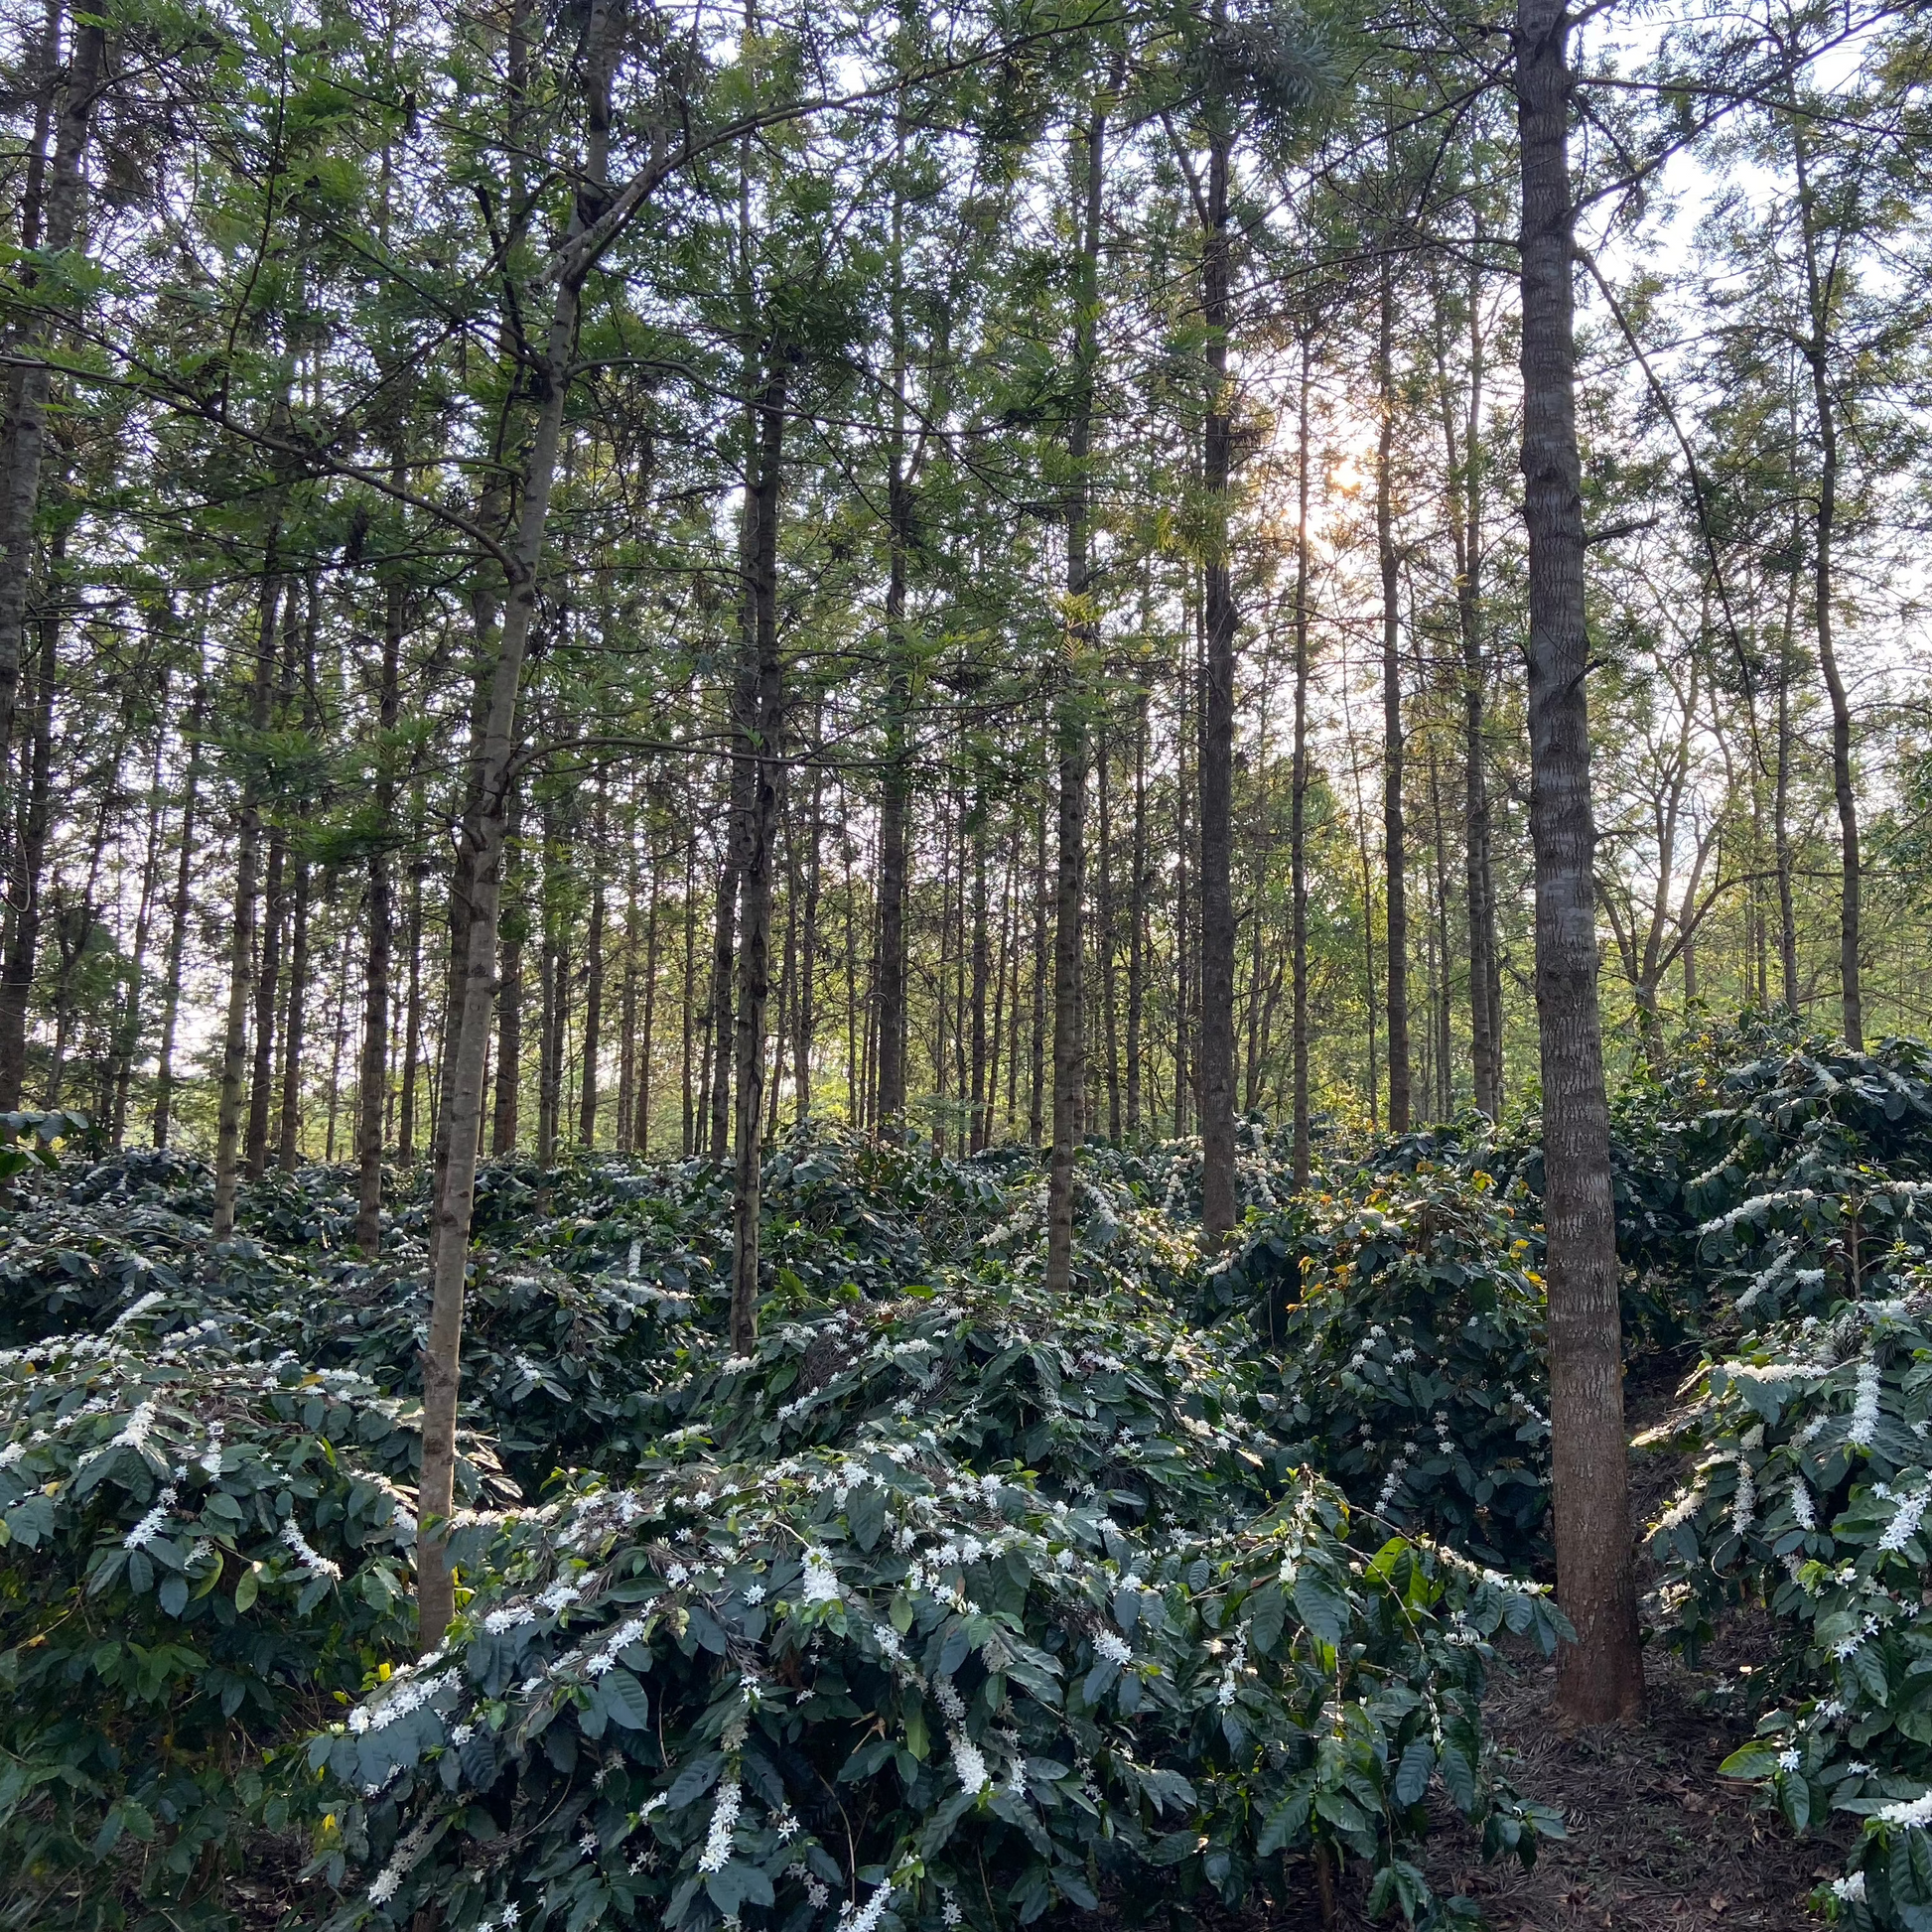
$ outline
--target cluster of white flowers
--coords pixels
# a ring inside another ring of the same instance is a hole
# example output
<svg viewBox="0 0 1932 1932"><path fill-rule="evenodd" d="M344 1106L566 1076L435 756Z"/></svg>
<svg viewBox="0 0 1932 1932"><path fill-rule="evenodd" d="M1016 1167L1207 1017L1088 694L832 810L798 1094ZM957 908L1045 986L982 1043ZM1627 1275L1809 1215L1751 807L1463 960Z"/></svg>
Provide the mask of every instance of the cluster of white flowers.
<svg viewBox="0 0 1932 1932"><path fill-rule="evenodd" d="M1216 1695L1219 1706L1224 1709L1231 1708L1236 1699L1238 1676L1246 1666L1247 1654L1248 1626L1244 1623L1236 1632L1227 1662Z"/></svg>
<svg viewBox="0 0 1932 1932"><path fill-rule="evenodd" d="M1690 1521L1704 1502L1705 1492L1701 1484L1695 1484L1678 1498L1659 1520L1653 1533L1664 1533L1675 1529Z"/></svg>
<svg viewBox="0 0 1932 1932"><path fill-rule="evenodd" d="M1797 1526L1808 1532L1816 1529L1816 1519L1813 1499L1802 1476L1794 1476L1790 1494L1790 1505L1793 1519Z"/></svg>
<svg viewBox="0 0 1932 1932"><path fill-rule="evenodd" d="M1928 1505L1932 1500L1932 1488L1921 1487L1898 1499L1898 1507L1878 1542L1878 1550L1885 1552L1900 1552L1917 1532Z"/></svg>
<svg viewBox="0 0 1932 1932"><path fill-rule="evenodd" d="M123 1548L131 1552L145 1548L158 1534L177 1498L177 1488L171 1483L159 1492L154 1505L140 1521L128 1531L123 1541Z"/></svg>
<svg viewBox="0 0 1932 1932"><path fill-rule="evenodd" d="M417 1861L425 1839L437 1821L434 1813L427 1815L398 1842L390 1857L368 1888L368 1898L372 1904L385 1905L394 1895L401 1881Z"/></svg>
<svg viewBox="0 0 1932 1932"><path fill-rule="evenodd" d="M1866 1897L1866 1874L1862 1870L1833 1880L1830 1885L1834 1896L1843 1902L1854 1903L1863 1903Z"/></svg>
<svg viewBox="0 0 1932 1932"><path fill-rule="evenodd" d="M165 1295L158 1291L151 1291L136 1299L108 1327L105 1333L112 1334L141 1317L166 1300Z"/></svg>
<svg viewBox="0 0 1932 1932"><path fill-rule="evenodd" d="M1741 1453L1736 1459L1737 1474L1730 1519L1732 1531L1740 1540L1748 1534L1755 1516L1756 1492L1755 1475L1747 1459Z"/></svg>
<svg viewBox="0 0 1932 1932"><path fill-rule="evenodd" d="M805 1552L802 1586L802 1598L805 1603L835 1602L841 1600L841 1592L836 1573L827 1554L822 1549L812 1548Z"/></svg>
<svg viewBox="0 0 1932 1932"><path fill-rule="evenodd" d="M1111 1631L1103 1631L1094 1638L1094 1648L1097 1655L1106 1661L1125 1668L1131 1661L1133 1654L1131 1646L1125 1638Z"/></svg>
<svg viewBox="0 0 1932 1932"><path fill-rule="evenodd" d="M978 1794L992 1782L984 1754L961 1727L949 1727L948 1740L954 1768L963 1789L970 1794Z"/></svg>
<svg viewBox="0 0 1932 1932"><path fill-rule="evenodd" d="M1861 1447L1868 1447L1873 1440L1879 1415L1880 1372L1876 1361L1868 1355L1861 1359L1857 1369L1854 1405L1847 1431L1847 1443Z"/></svg>
<svg viewBox="0 0 1932 1932"><path fill-rule="evenodd" d="M710 1822L705 1848L699 1859L698 1869L705 1874L714 1874L722 1870L730 1859L733 1848L733 1836L742 1803L742 1790L737 1776L721 1784Z"/></svg>
<svg viewBox="0 0 1932 1932"><path fill-rule="evenodd" d="M893 1887L890 1882L880 1886L867 1901L864 1907L856 1910L848 1899L841 1907L838 1922L839 1932L874 1932L883 1918L893 1896Z"/></svg>
<svg viewBox="0 0 1932 1932"><path fill-rule="evenodd" d="M384 1729L420 1709L441 1693L458 1687L461 1674L456 1670L426 1676L420 1674L424 1666L441 1659L439 1651L425 1659L413 1675L398 1670L391 1678L379 1703L358 1707L348 1715L347 1729L357 1735Z"/></svg>
<svg viewBox="0 0 1932 1932"><path fill-rule="evenodd" d="M307 1542L295 1518L292 1514L280 1532L280 1539L295 1557L302 1573L311 1579L322 1578L333 1582L340 1581L343 1574L341 1566L332 1560L324 1557Z"/></svg>
<svg viewBox="0 0 1932 1932"><path fill-rule="evenodd" d="M1932 1824L1932 1790L1914 1799L1896 1801L1882 1806L1872 1815L1877 1822L1911 1828L1924 1828Z"/></svg>

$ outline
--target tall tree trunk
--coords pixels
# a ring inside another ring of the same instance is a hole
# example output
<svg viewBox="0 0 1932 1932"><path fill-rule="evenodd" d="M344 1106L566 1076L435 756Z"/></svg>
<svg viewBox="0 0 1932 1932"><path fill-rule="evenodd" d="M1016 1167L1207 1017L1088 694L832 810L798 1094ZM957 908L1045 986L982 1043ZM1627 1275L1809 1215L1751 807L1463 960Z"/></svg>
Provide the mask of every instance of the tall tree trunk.
<svg viewBox="0 0 1932 1932"><path fill-rule="evenodd" d="M1516 24L1516 81L1521 142L1521 254L1523 440L1530 617L1528 650L1532 837L1536 876L1536 979L1543 1099L1554 1511L1560 1599L1579 1636L1559 1657L1558 1707L1568 1720L1588 1723L1638 1719L1645 1703L1633 1572L1622 1398L1618 1280L1598 1008L1584 566L1585 538L1575 412L1574 208L1566 140L1572 91L1565 0L1519 0Z"/></svg>
<svg viewBox="0 0 1932 1932"><path fill-rule="evenodd" d="M227 1004L223 1028L210 1237L216 1242L232 1238L242 1135L249 1009L253 980L262 811L251 779L244 783L237 832ZM248 724L254 734L265 733L270 723L278 615L281 608L282 582L275 560L279 529L271 524L262 581Z"/></svg>
<svg viewBox="0 0 1932 1932"><path fill-rule="evenodd" d="M22 362L12 401L10 432L0 453L0 759L12 746L48 413L52 390L52 370L40 358L52 336L52 316L35 315L19 329L9 348ZM106 29L97 16L75 18L66 85L59 100L54 148L41 205L40 247L51 254L62 254L76 244L84 198L84 160L92 111L105 82Z"/></svg>
<svg viewBox="0 0 1932 1932"><path fill-rule="evenodd" d="M174 1059L189 921L192 913L192 887L196 846L196 825L202 769L202 738L207 719L207 693L206 681L198 678L184 731L189 758L184 777L177 871L170 912L170 936L164 977L162 1018L151 1138L157 1150L169 1145L175 1076Z"/></svg>
<svg viewBox="0 0 1932 1932"><path fill-rule="evenodd" d="M1126 1069L1125 1130L1129 1141L1138 1141L1142 1130L1143 1052L1148 879L1147 766L1150 695L1144 685L1137 693L1135 707L1133 822L1132 826L1126 1016Z"/></svg>
<svg viewBox="0 0 1932 1932"><path fill-rule="evenodd" d="M1797 1015L1800 1004L1793 886L1793 860L1789 827L1789 795L1793 746L1791 715L1792 649L1799 582L1798 572L1791 571L1779 649L1776 702L1776 758L1773 798L1773 834L1779 915L1781 999L1789 1014Z"/></svg>
<svg viewBox="0 0 1932 1932"><path fill-rule="evenodd" d="M1029 1143L1037 1149L1044 1143L1044 1070L1046 1016L1048 902L1046 860L1046 802L1043 795L1035 800L1034 809L1032 990L1029 1064L1030 1084Z"/></svg>
<svg viewBox="0 0 1932 1932"><path fill-rule="evenodd" d="M118 1004L108 1064L104 1114L109 1145L117 1150L123 1145L133 1063L138 1049L145 1004L147 955L160 880L165 809L163 762L167 736L169 672L162 668L156 697L155 742L148 791L147 823L134 932L128 958L128 976Z"/></svg>
<svg viewBox="0 0 1932 1932"><path fill-rule="evenodd" d="M1311 779L1308 737L1311 661L1309 517L1311 493L1310 406L1311 386L1310 330L1306 326L1301 334L1298 399L1296 574L1294 600L1293 764L1291 798L1291 959L1292 1161L1296 1188L1308 1187L1311 1164L1309 1062L1308 857L1307 840L1308 801Z"/></svg>
<svg viewBox="0 0 1932 1932"><path fill-rule="evenodd" d="M1203 571L1204 668L1198 754L1200 870L1199 1022L1199 1098L1202 1147L1202 1236L1208 1246L1219 1246L1236 1224L1233 1017L1235 930L1232 891L1232 778L1236 614L1230 555L1231 396L1228 373L1231 272L1228 221L1230 138L1218 132L1210 146L1201 269L1209 401L1204 424L1202 483L1207 515L1207 551Z"/></svg>
<svg viewBox="0 0 1932 1932"><path fill-rule="evenodd" d="M630 825L626 839L626 878L623 923L623 963L619 996L619 1056L616 1135L618 1153L627 1156L635 1149L638 993L638 933L640 871L635 824ZM655 869L653 865L652 942L655 938Z"/></svg>
<svg viewBox="0 0 1932 1932"><path fill-rule="evenodd" d="M265 1173L277 1058L275 1053L281 985L281 949L288 908L285 888L287 845L285 830L276 826L269 831L262 897L261 935L253 986L252 1063L249 1085L243 1160L244 1172L254 1178Z"/></svg>
<svg viewBox="0 0 1932 1932"><path fill-rule="evenodd" d="M394 812L396 791L393 738L400 710L400 652L406 618L406 587L398 577L385 586L383 640L378 707L376 821L379 830L368 855L363 1035L359 1080L357 1247L366 1258L379 1254L385 1099L387 1094L393 929L390 855L384 842Z"/></svg>
<svg viewBox="0 0 1932 1932"><path fill-rule="evenodd" d="M970 821L972 876L972 925L970 971L970 1102L968 1152L977 1153L987 1145L989 1116L988 1079L987 1001L991 967L985 795L983 786L976 786Z"/></svg>
<svg viewBox="0 0 1932 1932"><path fill-rule="evenodd" d="M661 865L653 852L649 905L646 923L641 1033L636 1056L636 1096L632 1117L631 1151L649 1157L653 1098L654 1049L661 935Z"/></svg>
<svg viewBox="0 0 1932 1932"><path fill-rule="evenodd" d="M812 1116L812 1061L817 1034L816 983L818 968L818 923L821 904L824 767L817 755L822 733L823 700L815 708L812 739L814 754L802 881L803 900L793 1014L796 1119L801 1126Z"/></svg>
<svg viewBox="0 0 1932 1932"><path fill-rule="evenodd" d="M52 758L54 710L59 676L59 641L63 622L61 562L66 540L64 531L55 535L45 609L40 620L27 744L23 748L23 781L17 788L9 840L8 916L4 967L0 969L0 1111L20 1107L26 1072L27 1029L43 919L43 879L54 808Z"/></svg>
<svg viewBox="0 0 1932 1932"><path fill-rule="evenodd" d="M1117 1145L1122 1140L1123 1122L1118 1001L1116 906L1113 886L1113 827L1110 741L1103 728L1097 759L1097 801L1099 818L1098 877L1095 906L1104 1077L1108 1106L1108 1138Z"/></svg>
<svg viewBox="0 0 1932 1932"><path fill-rule="evenodd" d="M586 1151L594 1147L599 1107L599 1073L605 973L604 938L606 911L606 887L604 875L604 851L608 827L602 786L593 823L593 893L587 940L585 1014L577 1140Z"/></svg>
<svg viewBox="0 0 1932 1932"><path fill-rule="evenodd" d="M742 897L736 1038L737 1099L733 1273L729 1319L734 1354L750 1355L757 1338L766 1012L772 908L772 846L777 814L783 715L782 673L777 630L777 552L782 451L786 408L786 374L781 360L759 397L756 463L747 489L755 646L755 707L751 717L755 762L737 858Z"/></svg>
<svg viewBox="0 0 1932 1932"><path fill-rule="evenodd" d="M414 1159L416 1139L417 1081L423 1062L424 995L422 983L423 913L423 867L420 859L412 865L407 936L407 981L404 1023L404 1048L400 1083L396 1145L398 1162L406 1164ZM515 1083L512 1075L511 1088L510 1149L515 1145ZM517 1062L513 1052L507 1063L513 1070Z"/></svg>
<svg viewBox="0 0 1932 1932"><path fill-rule="evenodd" d="M501 864L523 664L535 606L552 483L556 472L580 314L581 288L596 258L582 242L604 207L618 10L611 0L591 0L582 69L588 98L586 153L570 227L555 275L552 311L543 354L528 374L536 403L509 558L508 589L459 840L452 922L463 944L452 953L451 1047L442 1113L447 1149L436 1194L431 1306L425 1352L417 1583L419 1645L426 1652L439 1644L454 1609L454 1584L444 1531L453 1507L464 1294L494 986Z"/></svg>
<svg viewBox="0 0 1932 1932"><path fill-rule="evenodd" d="M1450 481L1449 504L1458 629L1461 647L1465 884L1471 1033L1471 1071L1475 1106L1493 1120L1500 1115L1502 1099L1499 985L1491 850L1491 822L1485 756L1485 671L1481 612L1481 416L1485 347L1481 331L1479 265L1471 263L1466 297L1469 321L1469 379L1460 449L1446 355L1438 359L1447 463Z"/></svg>
<svg viewBox="0 0 1932 1932"><path fill-rule="evenodd" d="M1070 480L1064 502L1067 614L1053 720L1058 782L1053 970L1052 1141L1048 1165L1047 1252L1043 1285L1048 1296L1064 1296L1071 1290L1074 1173L1085 1074L1081 934L1088 753L1086 710L1098 635L1089 563L1090 450L1098 351L1098 269L1104 177L1105 115L1097 109L1083 134L1084 164L1073 156L1078 245L1074 282L1073 388L1067 435Z"/></svg>
<svg viewBox="0 0 1932 1932"><path fill-rule="evenodd" d="M694 816L687 843L684 890L683 969L682 976L682 1057L681 1062L682 1108L681 1158L689 1160L695 1152L698 1099L695 1075L697 1057L696 965L697 926L696 866L698 836Z"/></svg>
<svg viewBox="0 0 1932 1932"><path fill-rule="evenodd" d="M1377 454L1376 525L1382 596L1383 801L1387 1024L1390 1132L1407 1133L1412 1115L1412 1075L1409 1033L1407 864L1404 812L1404 748L1399 637L1399 561L1393 530L1393 444L1395 412L1392 359L1394 317L1393 269L1386 248L1380 261L1377 362L1380 420Z"/></svg>
<svg viewBox="0 0 1932 1932"><path fill-rule="evenodd" d="M1863 1050L1861 971L1861 885L1860 831L1853 777L1849 700L1836 654L1834 618L1836 513L1840 463L1837 411L1829 367L1830 330L1838 298L1836 261L1829 272L1820 261L1820 224L1804 130L1794 117L1792 143L1806 276L1810 327L1804 349L1812 386L1819 459L1813 553L1813 615L1815 642L1831 708L1833 788L1840 828L1841 863L1840 972L1844 1037L1853 1050Z"/></svg>
<svg viewBox="0 0 1932 1932"><path fill-rule="evenodd" d="M293 1173L298 1166L301 1119L302 1065L305 1042L309 966L312 876L308 861L298 858L295 865L290 913L291 939L287 994L284 1011L281 1085L276 1158L281 1172Z"/></svg>

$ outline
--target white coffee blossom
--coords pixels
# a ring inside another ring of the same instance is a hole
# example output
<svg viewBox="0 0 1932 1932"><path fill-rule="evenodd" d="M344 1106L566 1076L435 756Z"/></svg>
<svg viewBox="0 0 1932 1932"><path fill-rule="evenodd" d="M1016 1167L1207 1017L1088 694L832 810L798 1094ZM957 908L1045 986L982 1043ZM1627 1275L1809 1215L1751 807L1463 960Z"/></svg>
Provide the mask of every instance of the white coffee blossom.
<svg viewBox="0 0 1932 1932"><path fill-rule="evenodd" d="M742 1802L742 1790L737 1777L721 1784L710 1822L705 1849L699 1859L698 1869L703 1873L714 1874L722 1870L730 1859L733 1848L733 1835Z"/></svg>

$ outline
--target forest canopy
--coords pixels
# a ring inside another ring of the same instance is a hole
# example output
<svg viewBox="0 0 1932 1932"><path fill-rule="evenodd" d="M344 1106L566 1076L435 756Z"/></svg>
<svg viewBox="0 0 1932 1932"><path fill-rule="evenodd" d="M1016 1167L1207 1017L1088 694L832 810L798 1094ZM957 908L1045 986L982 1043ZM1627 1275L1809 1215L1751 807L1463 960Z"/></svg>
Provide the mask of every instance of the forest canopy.
<svg viewBox="0 0 1932 1932"><path fill-rule="evenodd" d="M1758 1643L1749 1712L1713 1723L1730 1784L1830 1850L1816 1906L1860 1926L1932 1927L1927 1274L1932 664L1923 644L1932 46L1912 6L1350 8L1330 0L1016 0L955 6L217 0L0 1L0 1927L998 1928L1084 1913L1342 1912L1473 1924L1440 1845L1528 1869L1565 1824L1491 1734L1498 1682L1551 1659L1550 1715L1570 1726L1644 1723L1647 1655Z"/></svg>

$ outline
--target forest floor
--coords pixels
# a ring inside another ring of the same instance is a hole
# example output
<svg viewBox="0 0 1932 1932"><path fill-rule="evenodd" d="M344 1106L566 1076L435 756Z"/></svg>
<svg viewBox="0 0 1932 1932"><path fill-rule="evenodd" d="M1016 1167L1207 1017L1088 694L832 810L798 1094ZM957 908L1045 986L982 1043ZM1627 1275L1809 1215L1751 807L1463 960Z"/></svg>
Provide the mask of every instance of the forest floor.
<svg viewBox="0 0 1932 1932"><path fill-rule="evenodd" d="M1525 1650L1512 1657L1513 1676L1492 1682L1484 1723L1511 1759L1510 1774L1522 1793L1562 1810L1570 1836L1545 1845L1534 1868L1483 1863L1479 1846L1448 1811L1424 1861L1434 1886L1474 1899L1493 1932L1688 1932L1689 1927L1724 1932L1816 1932L1822 1922L1805 1903L1819 1880L1839 1875L1848 1833L1842 1828L1798 1838L1744 1786L1720 1778L1717 1766L1750 1733L1756 1703L1747 1686L1770 1659L1768 1618L1737 1612L1725 1619L1694 1668L1658 1641L1646 1653L1650 1713L1642 1725L1565 1728L1551 1715L1556 1666ZM1652 1357L1633 1372L1628 1392L1628 1422L1636 1440L1670 1416L1680 1376L1696 1364L1696 1355ZM1633 1518L1639 1529L1662 1512L1688 1472L1679 1454L1633 1444L1630 1459ZM1311 1932L1321 1924L1311 1875L1306 1894L1271 1922L1281 1932ZM1373 1923L1360 1913L1360 1890L1344 1888L1332 1924L1351 1929ZM1658 1579L1640 1540L1638 1589L1652 1591ZM1644 1621L1662 1625L1662 1611L1647 1598Z"/></svg>

